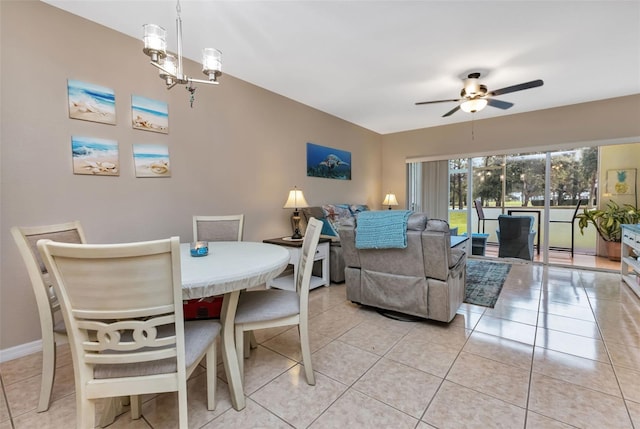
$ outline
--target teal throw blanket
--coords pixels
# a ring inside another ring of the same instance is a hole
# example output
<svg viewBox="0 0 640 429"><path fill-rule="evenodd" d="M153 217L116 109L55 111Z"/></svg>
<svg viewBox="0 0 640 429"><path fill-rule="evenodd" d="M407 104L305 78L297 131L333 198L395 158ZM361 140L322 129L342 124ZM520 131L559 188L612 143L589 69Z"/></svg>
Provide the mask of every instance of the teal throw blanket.
<svg viewBox="0 0 640 429"><path fill-rule="evenodd" d="M394 211L390 210L384 211L365 211L360 213L357 218L357 222L355 242L356 248L361 249L407 248L407 222L409 217L412 212L407 210Z"/></svg>

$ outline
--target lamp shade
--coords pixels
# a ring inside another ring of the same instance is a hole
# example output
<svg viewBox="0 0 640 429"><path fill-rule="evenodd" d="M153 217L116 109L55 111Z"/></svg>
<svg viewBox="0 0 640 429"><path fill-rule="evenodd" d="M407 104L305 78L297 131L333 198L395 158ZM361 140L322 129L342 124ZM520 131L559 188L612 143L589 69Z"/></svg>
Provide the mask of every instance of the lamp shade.
<svg viewBox="0 0 640 429"><path fill-rule="evenodd" d="M215 81L221 73L221 58L222 54L219 50L212 48L203 48L202 55L203 73L209 77L210 81Z"/></svg>
<svg viewBox="0 0 640 429"><path fill-rule="evenodd" d="M163 27L153 24L145 24L143 27L143 39L144 45L143 52L151 57L154 62L165 57L166 51L166 31Z"/></svg>
<svg viewBox="0 0 640 429"><path fill-rule="evenodd" d="M386 195L382 204L388 206L397 206L398 204L395 194L391 193L386 194Z"/></svg>
<svg viewBox="0 0 640 429"><path fill-rule="evenodd" d="M477 99L473 99L463 102L459 107L464 111L470 113L474 113L480 111L486 107L488 103L486 99L479 98Z"/></svg>
<svg viewBox="0 0 640 429"><path fill-rule="evenodd" d="M288 198L283 207L284 208L294 209L310 207L306 201L302 191L294 187L294 189L290 190Z"/></svg>

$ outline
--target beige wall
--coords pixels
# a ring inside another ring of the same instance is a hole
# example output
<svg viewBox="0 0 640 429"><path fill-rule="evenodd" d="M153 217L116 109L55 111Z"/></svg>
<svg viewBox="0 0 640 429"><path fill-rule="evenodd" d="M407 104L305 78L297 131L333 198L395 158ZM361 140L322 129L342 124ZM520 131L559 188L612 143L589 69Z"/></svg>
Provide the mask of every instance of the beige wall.
<svg viewBox="0 0 640 429"><path fill-rule="evenodd" d="M406 204L406 183L405 162L407 158L431 157L443 159L455 158L460 155L488 153L511 153L515 150L537 148L556 149L573 145L577 147L596 144L604 144L621 140L628 142L640 142L640 95L617 98L489 119L384 135L382 149L383 168L382 183L382 190L394 190L402 207ZM640 159L636 158L630 161L640 168Z"/></svg>
<svg viewBox="0 0 640 429"><path fill-rule="evenodd" d="M253 241L289 233L288 210L281 209L289 188L295 185L303 189L310 205L334 202L359 202L378 208L385 192L395 192L402 207L405 203L405 159L413 157L440 157L527 148L634 138L640 142L640 95L484 120L475 120L473 142L470 122L381 136L226 75L219 87L199 87L193 110L188 107L188 93L179 86L168 92L141 51L141 42L36 1L0 2L1 27L0 196L1 271L0 296L0 350L40 339L35 305L25 271L9 232L10 226L55 223L75 219L81 220L92 243L143 240L179 234L185 242L191 238L191 215L246 213L245 239ZM103 85L116 90L117 126L68 119L66 80L70 78ZM71 173L70 135L115 139L120 143L121 176L117 177L76 176ZM306 141L351 151L353 161L351 182L305 177ZM135 179L130 144L147 142L169 144L173 174L170 179ZM133 130L129 126L131 93L169 102L170 135ZM199 78L200 72L196 63L186 62L187 74Z"/></svg>
<svg viewBox="0 0 640 429"><path fill-rule="evenodd" d="M1 217L0 350L39 340L40 334L35 303L25 271L9 232L10 226L48 224L77 219L83 223L89 242L117 242L156 239L178 234L184 242L191 240L191 215L245 213L245 239L254 240L290 234L289 211L282 208L289 189L295 185L303 189L309 203L351 202L380 207L381 136L225 74L217 87L199 85L193 110L189 106L189 93L180 85L168 92L142 52L142 42L39 2L0 1L1 27ZM66 79L71 78L115 89L117 126L68 119ZM113 139L119 142L121 172L119 178L72 175L70 137L74 135ZM352 181L306 177L306 142L352 151ZM135 179L131 145L135 143L163 143L169 146L173 177L161 179ZM130 94L168 101L170 134L166 135L131 129ZM187 62L187 74L199 78L201 73L196 63Z"/></svg>

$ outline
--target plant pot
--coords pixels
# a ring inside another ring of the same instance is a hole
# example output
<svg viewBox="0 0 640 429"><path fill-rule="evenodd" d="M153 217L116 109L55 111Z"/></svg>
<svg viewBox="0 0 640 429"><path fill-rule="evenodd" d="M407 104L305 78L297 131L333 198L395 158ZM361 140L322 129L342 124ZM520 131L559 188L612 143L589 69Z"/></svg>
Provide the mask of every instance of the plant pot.
<svg viewBox="0 0 640 429"><path fill-rule="evenodd" d="M620 261L621 259L621 242L619 242L607 241L606 243L608 259L612 261Z"/></svg>

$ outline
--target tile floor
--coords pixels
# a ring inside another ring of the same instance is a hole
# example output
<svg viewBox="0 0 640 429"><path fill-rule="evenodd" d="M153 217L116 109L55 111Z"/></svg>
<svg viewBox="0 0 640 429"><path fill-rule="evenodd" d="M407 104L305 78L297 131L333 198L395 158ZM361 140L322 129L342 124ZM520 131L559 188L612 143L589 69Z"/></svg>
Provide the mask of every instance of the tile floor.
<svg viewBox="0 0 640 429"><path fill-rule="evenodd" d="M619 274L514 264L495 309L463 304L452 323L394 321L346 301L344 284L313 290L310 299L313 360L317 383L312 387L305 382L295 328L255 332L260 344L245 365L247 407L239 413L231 408L224 372L220 366L216 411L206 411L204 376L201 371L189 381L189 421L192 428L529 428L640 428L640 301L620 280ZM67 347L61 347L51 409L44 413L35 413L39 383L40 354L36 354L0 364L0 372L4 395L0 404L0 428L75 428L73 372ZM128 411L119 416L111 428L176 428L176 398L171 394L144 397L143 418L132 422Z"/></svg>

